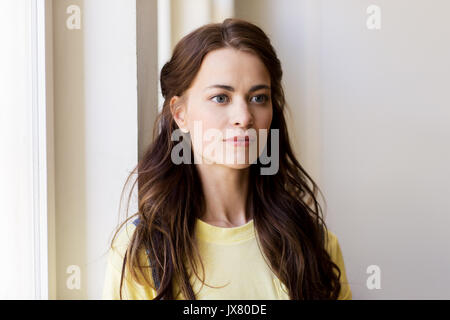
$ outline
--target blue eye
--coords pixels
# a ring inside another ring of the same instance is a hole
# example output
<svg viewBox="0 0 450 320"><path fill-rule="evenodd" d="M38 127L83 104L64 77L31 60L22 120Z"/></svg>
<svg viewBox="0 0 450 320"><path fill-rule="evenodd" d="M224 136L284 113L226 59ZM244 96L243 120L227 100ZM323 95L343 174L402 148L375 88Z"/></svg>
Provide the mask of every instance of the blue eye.
<svg viewBox="0 0 450 320"><path fill-rule="evenodd" d="M213 98L214 99L219 97L228 99L227 98L229 97L225 96L227 95L222 94L212 97L212 99L214 102ZM224 104L222 103L225 102L225 100L221 99L219 99L219 101L214 101L216 102L220 104Z"/></svg>
<svg viewBox="0 0 450 320"><path fill-rule="evenodd" d="M264 104L269 101L269 96L265 94L262 94L252 97L252 101L258 104ZM210 99L213 101L220 104L223 104L229 101L228 97L224 94L220 94L213 97ZM253 98L258 98L255 102L253 99Z"/></svg>
<svg viewBox="0 0 450 320"><path fill-rule="evenodd" d="M258 103L258 101L255 102L259 104L263 104L265 103L269 100L268 96L264 94L259 94L261 95L254 96L253 98L257 97L261 98L261 97L263 98L261 102L261 99Z"/></svg>

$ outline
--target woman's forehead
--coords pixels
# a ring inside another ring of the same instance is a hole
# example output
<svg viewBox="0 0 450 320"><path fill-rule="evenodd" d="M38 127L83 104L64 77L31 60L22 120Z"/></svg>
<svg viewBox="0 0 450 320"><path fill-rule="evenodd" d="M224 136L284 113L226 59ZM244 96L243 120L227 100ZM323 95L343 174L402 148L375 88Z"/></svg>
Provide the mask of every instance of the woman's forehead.
<svg viewBox="0 0 450 320"><path fill-rule="evenodd" d="M265 66L258 56L250 53L236 50L236 49L227 48L212 51L205 56L197 76L194 82L198 86L203 90L215 85L220 85L229 86L238 89L237 86L252 86L262 84L270 86L270 76Z"/></svg>

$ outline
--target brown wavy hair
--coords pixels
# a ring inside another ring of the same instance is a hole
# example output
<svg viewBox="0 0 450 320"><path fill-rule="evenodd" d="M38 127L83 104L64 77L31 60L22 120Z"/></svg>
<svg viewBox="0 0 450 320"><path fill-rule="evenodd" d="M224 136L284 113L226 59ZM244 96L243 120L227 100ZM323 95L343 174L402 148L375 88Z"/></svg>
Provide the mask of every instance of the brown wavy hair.
<svg viewBox="0 0 450 320"><path fill-rule="evenodd" d="M339 267L332 261L326 249L327 241L327 231L321 207L317 199L318 191L324 196L316 184L296 159L291 147L284 115L286 104L282 84L282 71L281 64L268 37L258 26L241 19L227 19L220 23L208 24L198 28L181 39L174 49L172 57L163 67L160 74L160 82L164 102L162 110L155 122L152 142L126 181L126 186L134 174L138 173L128 196L128 206L134 187L138 185L138 212L132 216L127 218L118 228L114 235L111 247L118 232L130 219L138 217L140 222L133 233L124 257L120 287L120 299L122 299L122 288L125 268L129 269L133 279L158 291L155 299L175 299L180 292L187 299L196 300L190 281L189 265L197 276L198 263L194 257L198 257L203 271L204 268L196 242L195 223L205 208L205 201L198 173L191 157L191 164L174 164L171 160L171 153L175 143L171 139L172 132L178 128L170 110L170 99L175 95L182 96L192 83L206 54L214 50L227 47L252 53L259 57L270 74L273 115L270 129L279 129L279 169L275 175L259 175L262 164L258 161L249 166L249 190L246 207L253 213L254 224L259 239L258 244L270 268L286 287L291 300L316 299L337 299L341 288ZM160 278L160 286L156 289L147 265L140 265L139 253L145 251L155 263L153 267ZM174 298L172 289L175 282L180 290ZM268 135L267 145L270 146L271 135ZM138 281L138 273L144 281Z"/></svg>

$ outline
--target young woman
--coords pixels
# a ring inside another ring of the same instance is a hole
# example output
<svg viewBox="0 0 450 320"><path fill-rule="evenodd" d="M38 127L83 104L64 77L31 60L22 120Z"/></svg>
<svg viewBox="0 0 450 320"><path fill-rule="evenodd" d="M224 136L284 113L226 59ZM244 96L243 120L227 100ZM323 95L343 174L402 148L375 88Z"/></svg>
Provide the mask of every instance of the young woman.
<svg viewBox="0 0 450 320"><path fill-rule="evenodd" d="M284 115L285 101L282 85L282 67L268 37L259 27L240 19L226 19L222 23L205 25L185 36L176 46L170 60L162 67L160 79L164 102L163 109L156 122L153 141L133 173L137 172L138 198L138 212L119 226L111 242L103 299L351 299L352 295L346 276L342 253L335 235L327 229L317 198L318 187L295 158L290 143ZM250 149L258 152L252 157ZM263 171L275 163L271 170Z"/></svg>

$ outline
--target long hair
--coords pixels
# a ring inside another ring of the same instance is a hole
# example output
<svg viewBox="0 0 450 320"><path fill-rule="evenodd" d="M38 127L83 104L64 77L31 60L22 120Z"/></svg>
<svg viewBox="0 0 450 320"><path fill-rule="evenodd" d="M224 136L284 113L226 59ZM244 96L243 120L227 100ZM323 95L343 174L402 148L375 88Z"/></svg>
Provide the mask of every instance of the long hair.
<svg viewBox="0 0 450 320"><path fill-rule="evenodd" d="M175 299L180 292L185 299L196 300L190 280L190 269L198 276L198 261L204 270L195 235L195 222L205 208L205 200L196 166L192 164L174 164L171 160L171 153L175 144L170 135L177 127L170 110L170 99L175 95L182 96L192 83L206 54L214 50L227 47L252 53L259 57L270 74L273 115L270 129L279 129L279 168L275 175L258 175L262 166L258 161L250 165L247 207L252 213L259 246L270 268L285 286L291 300L316 299L337 299L340 291L341 270L331 259L326 249L327 231L321 207L317 199L318 191L324 196L316 184L296 159L291 147L284 115L286 106L282 83L282 71L281 64L268 37L258 26L240 19L227 19L220 23L208 24L196 29L181 39L174 49L172 57L163 67L160 74L160 82L164 102L162 110L155 122L152 142L128 178L126 184L135 173L138 174L128 197L129 204L134 187L138 185L138 212L124 221L115 233L112 242L123 225L133 218L138 217L140 222L134 231L124 257L119 296L122 300L122 287L125 268L129 269L133 280L143 279L142 283L158 290L155 299ZM160 287L155 287L148 269L140 264L139 254L143 249L156 263L152 266L160 278ZM172 290L174 284L178 285L179 291L175 296ZM269 133L267 145L271 145Z"/></svg>

